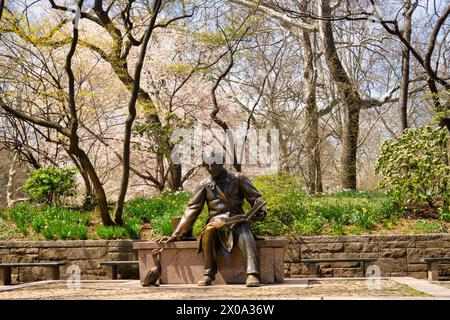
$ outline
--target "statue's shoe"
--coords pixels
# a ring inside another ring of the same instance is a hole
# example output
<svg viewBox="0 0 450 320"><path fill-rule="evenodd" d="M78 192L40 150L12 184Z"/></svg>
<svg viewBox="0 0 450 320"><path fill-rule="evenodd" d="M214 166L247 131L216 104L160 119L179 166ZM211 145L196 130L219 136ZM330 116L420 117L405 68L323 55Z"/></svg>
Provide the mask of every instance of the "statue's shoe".
<svg viewBox="0 0 450 320"><path fill-rule="evenodd" d="M214 280L213 278L209 276L205 276L203 280L201 280L198 282L198 286L210 286Z"/></svg>
<svg viewBox="0 0 450 320"><path fill-rule="evenodd" d="M246 286L249 287L258 287L260 286L260 282L257 276L253 275L254 274L249 274L246 279Z"/></svg>

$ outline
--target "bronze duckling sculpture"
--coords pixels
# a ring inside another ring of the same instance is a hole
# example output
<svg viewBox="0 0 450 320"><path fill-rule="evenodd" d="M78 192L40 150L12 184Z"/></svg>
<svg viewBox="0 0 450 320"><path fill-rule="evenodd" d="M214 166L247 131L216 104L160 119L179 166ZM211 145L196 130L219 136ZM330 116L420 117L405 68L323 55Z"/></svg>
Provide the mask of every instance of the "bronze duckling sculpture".
<svg viewBox="0 0 450 320"><path fill-rule="evenodd" d="M163 248L152 249L152 257L154 261L155 266L148 271L142 282L141 280L141 284L143 287L154 286L156 287L160 285L156 283L160 277L161 273L161 267L160 254L163 250Z"/></svg>

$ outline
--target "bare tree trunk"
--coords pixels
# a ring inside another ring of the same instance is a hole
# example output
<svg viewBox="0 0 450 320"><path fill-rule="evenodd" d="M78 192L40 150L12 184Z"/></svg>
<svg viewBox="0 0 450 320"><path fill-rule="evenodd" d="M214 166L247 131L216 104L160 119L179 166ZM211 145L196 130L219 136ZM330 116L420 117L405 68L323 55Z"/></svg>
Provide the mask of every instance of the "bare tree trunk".
<svg viewBox="0 0 450 320"><path fill-rule="evenodd" d="M68 106L70 113L70 128L69 140L70 138L69 152L77 156L83 169L88 173L90 178L94 185L97 194L101 216L104 225L112 225L114 224L109 214L106 196L104 189L88 156L79 146L78 126L79 124L76 106L75 87L75 79L72 67L72 60L77 47L79 36L79 31L75 24L73 26L73 36L70 48L66 58L66 63L65 67L68 77L69 87ZM78 5L82 9L84 0L79 0Z"/></svg>
<svg viewBox="0 0 450 320"><path fill-rule="evenodd" d="M321 7L322 15L325 19L321 20L321 26L322 38L324 49L324 53L328 68L336 85L344 105L344 113L345 113L343 126L341 164L342 165L341 180L342 188L347 189L356 189L357 185L356 174L356 164L357 146L359 130L359 113L363 102L357 90L352 83L340 60L336 49L331 21L325 18L331 17L331 13L330 0L322 0Z"/></svg>
<svg viewBox="0 0 450 320"><path fill-rule="evenodd" d="M407 110L410 72L410 51L406 45L402 43L402 74L400 91L399 102L399 110L401 123L401 127L402 133L408 128L408 123ZM416 6L412 6L411 0L405 0L404 16L403 35L406 41L410 42L411 38L411 18Z"/></svg>
<svg viewBox="0 0 450 320"><path fill-rule="evenodd" d="M321 168L321 161L320 148L316 148L314 152L315 152L314 159L315 157L316 162L315 167L316 165L316 174L317 172L316 179L316 189L317 193L322 193L323 191L322 173Z"/></svg>
<svg viewBox="0 0 450 320"><path fill-rule="evenodd" d="M68 152L67 153L77 168L84 182L85 188L85 202L89 197L93 196L93 190L91 181L90 181L88 173L86 172L80 164L77 158L72 154Z"/></svg>
<svg viewBox="0 0 450 320"><path fill-rule="evenodd" d="M342 150L341 159L342 171L341 176L343 189L347 189L356 190L357 186L356 175L356 164L357 146L359 130L359 116L360 108L359 104L348 101L345 107L345 112L343 128L343 133Z"/></svg>
<svg viewBox="0 0 450 320"><path fill-rule="evenodd" d="M305 63L305 68L304 75L305 81L304 88L306 92L306 105L307 139L308 176L308 185L310 194L315 194L322 191L320 158L319 133L319 118L316 97L316 74L314 66L314 55L309 32L305 30L302 30L301 42L303 48ZM301 5L301 10L306 11L307 4L304 0Z"/></svg>
<svg viewBox="0 0 450 320"><path fill-rule="evenodd" d="M0 0L0 20L1 20L3 13L5 2L5 0Z"/></svg>
<svg viewBox="0 0 450 320"><path fill-rule="evenodd" d="M115 225L110 216L107 204L107 199L105 191L95 169L86 153L82 149L77 149L75 154L79 160L80 165L83 169L83 171L87 173L93 185L94 190L98 200L98 204L102 220L104 226Z"/></svg>
<svg viewBox="0 0 450 320"><path fill-rule="evenodd" d="M179 190L182 189L182 168L181 164L177 164L169 163L169 169L168 182L170 190L174 192Z"/></svg>
<svg viewBox="0 0 450 320"><path fill-rule="evenodd" d="M123 149L123 172L120 191L117 201L114 215L115 217L115 223L119 225L123 224L122 216L125 198L128 187L130 168L130 154L131 132L133 123L136 117L136 106L140 89L140 84L141 74L147 50L147 47L155 25L158 13L161 7L162 1L156 0L153 6L153 15L150 21L142 43L139 58L136 64L135 71L132 94L129 103L128 110L129 114L126 120L125 129Z"/></svg>
<svg viewBox="0 0 450 320"><path fill-rule="evenodd" d="M9 171L7 187L6 194L6 199L7 207L10 208L14 203L14 181L16 173L16 167L15 167L18 155L16 152L11 163L10 169Z"/></svg>

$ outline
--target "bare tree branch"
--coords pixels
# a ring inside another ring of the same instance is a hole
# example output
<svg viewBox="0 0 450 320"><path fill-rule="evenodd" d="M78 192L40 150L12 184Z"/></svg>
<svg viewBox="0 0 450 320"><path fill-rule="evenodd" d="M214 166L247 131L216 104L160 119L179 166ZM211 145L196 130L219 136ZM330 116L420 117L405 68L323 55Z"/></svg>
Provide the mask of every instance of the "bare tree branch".
<svg viewBox="0 0 450 320"><path fill-rule="evenodd" d="M290 29L293 27L299 28L310 31L318 31L319 28L317 24L312 24L306 23L298 19L293 19L275 10L270 8L267 6L262 4L261 1L254 2L246 0L228 0L229 2L243 6L251 9L256 10L265 16L268 16L275 19L281 23L284 28Z"/></svg>
<svg viewBox="0 0 450 320"><path fill-rule="evenodd" d="M5 0L0 0L0 22L3 14L3 13L5 2Z"/></svg>

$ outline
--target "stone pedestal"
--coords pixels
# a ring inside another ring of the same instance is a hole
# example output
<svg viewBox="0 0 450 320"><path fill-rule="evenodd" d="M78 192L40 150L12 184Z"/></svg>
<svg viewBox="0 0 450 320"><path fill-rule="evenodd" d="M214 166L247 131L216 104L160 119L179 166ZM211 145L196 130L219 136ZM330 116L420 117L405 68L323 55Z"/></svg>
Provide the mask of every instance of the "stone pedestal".
<svg viewBox="0 0 450 320"><path fill-rule="evenodd" d="M194 284L203 278L203 274L204 270L202 253L197 254L197 249L198 245L197 241L183 241L171 242L164 244L157 243L153 241L143 241L133 243L133 248L138 251L140 279L142 280L150 268L154 267L154 263L151 252L156 248L164 248L160 256L162 269L160 280L160 284ZM290 241L282 239L267 239L265 240L257 240L257 252L260 264L260 279L263 284L281 283L284 279L284 251ZM239 248L236 246L233 250L230 258L226 261L222 254L218 251L218 271L215 282L217 284L241 284L245 283L246 275L242 256Z"/></svg>

